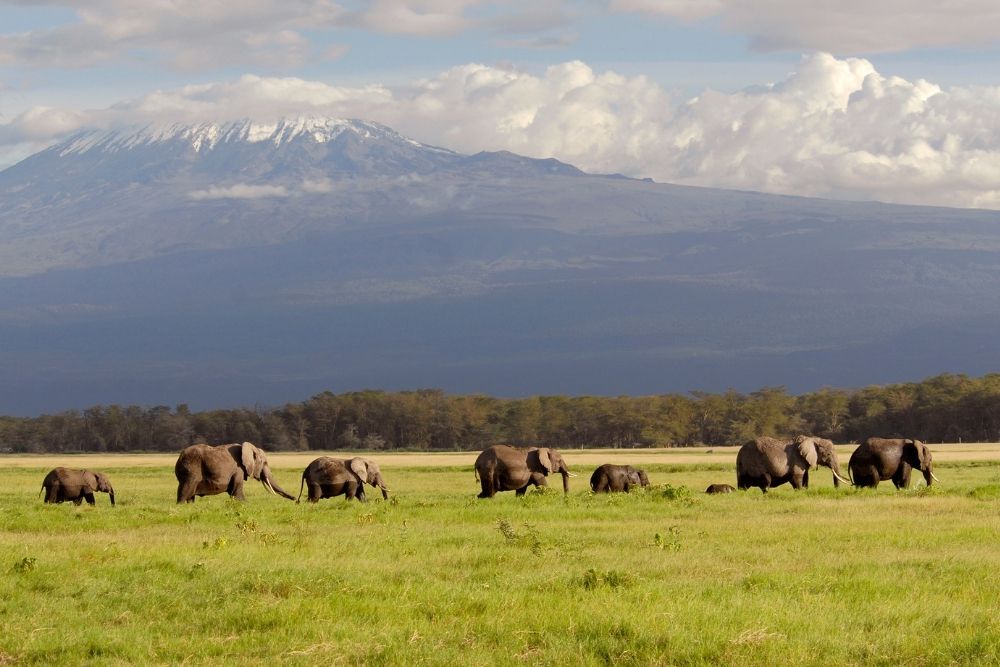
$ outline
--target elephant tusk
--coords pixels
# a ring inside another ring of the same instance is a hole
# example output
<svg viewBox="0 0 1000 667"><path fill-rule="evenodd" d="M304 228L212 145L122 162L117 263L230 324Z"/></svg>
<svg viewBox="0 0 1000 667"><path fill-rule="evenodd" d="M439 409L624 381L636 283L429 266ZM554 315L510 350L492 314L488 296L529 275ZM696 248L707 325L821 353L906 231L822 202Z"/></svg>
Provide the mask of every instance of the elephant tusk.
<svg viewBox="0 0 1000 667"><path fill-rule="evenodd" d="M932 479L935 481L940 482L940 481L932 471L930 474Z"/></svg>
<svg viewBox="0 0 1000 667"><path fill-rule="evenodd" d="M276 495L278 495L270 484L265 478L264 480L262 480L265 487L271 494Z"/></svg>
<svg viewBox="0 0 1000 667"><path fill-rule="evenodd" d="M577 477L578 475L574 473L568 473L566 474L570 477Z"/></svg>
<svg viewBox="0 0 1000 667"><path fill-rule="evenodd" d="M853 487L853 483L851 481L836 473L834 473L834 476L839 480Z"/></svg>

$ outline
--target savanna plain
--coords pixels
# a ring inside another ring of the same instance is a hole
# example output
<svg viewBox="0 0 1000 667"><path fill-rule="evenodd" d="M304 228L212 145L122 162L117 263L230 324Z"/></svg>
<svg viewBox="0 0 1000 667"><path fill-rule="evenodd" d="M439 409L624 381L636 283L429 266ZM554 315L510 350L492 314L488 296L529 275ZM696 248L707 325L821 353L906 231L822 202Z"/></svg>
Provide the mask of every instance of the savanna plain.
<svg viewBox="0 0 1000 667"><path fill-rule="evenodd" d="M836 664L911 665L996 664L1000 648L1000 445L931 445L940 483L896 492L888 481L873 491L834 487L828 469L812 472L809 490L776 489L707 496L702 492L710 482L735 483L735 448L562 452L576 476L566 497L556 476L549 489L479 501L472 468L476 453L370 455L380 463L393 495L385 502L372 491L364 504L337 498L296 505L248 482L245 504L219 495L176 506L172 455L0 456L0 664L260 664L399 665L635 664L692 665ZM117 507L97 493L97 506L43 505L38 489L46 472L57 465L104 470L117 489ZM630 494L592 495L588 486L590 472L602 462L631 463L648 471L653 486ZM297 494L302 469L320 453L268 454L280 485ZM844 470L852 447L837 448Z"/></svg>

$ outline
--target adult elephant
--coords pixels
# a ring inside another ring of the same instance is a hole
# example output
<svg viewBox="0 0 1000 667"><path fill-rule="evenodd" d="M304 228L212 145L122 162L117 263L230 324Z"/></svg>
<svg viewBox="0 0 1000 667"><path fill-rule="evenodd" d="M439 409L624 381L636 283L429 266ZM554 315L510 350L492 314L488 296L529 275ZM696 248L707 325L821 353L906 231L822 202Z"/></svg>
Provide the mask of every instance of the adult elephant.
<svg viewBox="0 0 1000 667"><path fill-rule="evenodd" d="M500 491L515 490L518 496L523 496L529 485L547 486L546 478L552 471L562 474L564 493L568 493L568 479L571 474L558 451L548 448L516 448L504 445L495 445L482 451L475 462L476 477L480 481L482 488L479 498L490 498Z"/></svg>
<svg viewBox="0 0 1000 667"><path fill-rule="evenodd" d="M241 444L227 444L215 446L196 444L182 450L175 465L175 474L178 480L177 503L192 502L196 496L214 495L225 492L239 500L244 500L244 482L249 479L259 480L269 492L278 494L290 500L295 498L282 489L273 478L265 452L251 443L245 442Z"/></svg>
<svg viewBox="0 0 1000 667"><path fill-rule="evenodd" d="M597 468L591 476L590 483L592 491L596 493L607 492L628 492L632 486L638 486L645 487L649 485L649 481L645 471L633 467L629 465L603 464Z"/></svg>
<svg viewBox="0 0 1000 667"><path fill-rule="evenodd" d="M876 437L871 437L864 440L852 454L849 461L849 472L856 486L875 488L880 481L891 480L897 489L908 488L912 469L916 468L922 472L927 486L938 480L933 472L932 455L926 445L919 440L909 439L888 439Z"/></svg>
<svg viewBox="0 0 1000 667"><path fill-rule="evenodd" d="M58 466L47 474L42 483L42 489L45 503L59 503L70 501L79 506L84 499L89 505L95 505L94 491L109 493L111 505L115 506L115 492L108 477L104 473L87 470L70 469Z"/></svg>
<svg viewBox="0 0 1000 667"><path fill-rule="evenodd" d="M308 501L317 502L322 498L328 498L344 494L348 500L355 498L362 502L366 500L364 490L364 483L381 490L383 499L388 499L389 491L381 474L378 464L362 457L356 457L346 460L329 457L319 457L311 462L303 472L300 484L300 492L296 502L300 501L304 486L308 488Z"/></svg>
<svg viewBox="0 0 1000 667"><path fill-rule="evenodd" d="M737 455L737 487L742 490L758 487L765 493L769 489L789 482L795 489L808 488L808 476L810 468L820 465L831 468L835 487L842 481L851 484L841 474L833 443L829 440L812 436L801 435L790 441L781 440L770 437L759 437L743 445Z"/></svg>

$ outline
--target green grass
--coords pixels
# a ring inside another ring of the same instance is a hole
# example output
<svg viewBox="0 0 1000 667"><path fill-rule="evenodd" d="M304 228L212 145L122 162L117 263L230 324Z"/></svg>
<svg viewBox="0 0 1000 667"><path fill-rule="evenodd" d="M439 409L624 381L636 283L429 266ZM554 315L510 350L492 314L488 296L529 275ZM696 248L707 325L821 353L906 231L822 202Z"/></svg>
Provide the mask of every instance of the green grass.
<svg viewBox="0 0 1000 667"><path fill-rule="evenodd" d="M593 496L585 491L590 470L579 466L568 497L557 491L479 500L470 466L382 467L394 494L390 502L347 503L341 498L299 505L268 495L258 483L248 487L246 504L218 495L179 507L172 502L177 487L170 467L108 467L119 497L116 509L99 493L97 507L42 504L38 487L51 462L3 472L0 508L0 664L238 664L270 660L283 664L385 665L652 664L702 665L833 664L915 665L994 664L1000 651L1000 576L1000 461L943 463L937 467L943 484L896 493L887 483L876 490L833 489L828 470L812 474L810 491L774 490L707 496L701 492L711 482L733 482L732 469L701 465L648 466L654 488L627 495ZM280 483L297 494L300 469L275 468Z"/></svg>

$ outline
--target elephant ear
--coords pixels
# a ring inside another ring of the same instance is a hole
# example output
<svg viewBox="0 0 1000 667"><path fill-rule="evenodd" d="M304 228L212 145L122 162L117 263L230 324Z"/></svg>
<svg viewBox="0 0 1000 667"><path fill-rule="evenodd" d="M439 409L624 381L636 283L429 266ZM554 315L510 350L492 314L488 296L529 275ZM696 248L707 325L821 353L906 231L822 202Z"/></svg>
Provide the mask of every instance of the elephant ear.
<svg viewBox="0 0 1000 667"><path fill-rule="evenodd" d="M357 475L363 483L368 479L367 478L368 463L363 457L354 457L349 462L349 467L353 473Z"/></svg>
<svg viewBox="0 0 1000 667"><path fill-rule="evenodd" d="M258 457L258 449L251 443L247 442L243 442L241 446L241 464L248 479L251 478L258 479L260 474L260 470L263 466L263 456Z"/></svg>
<svg viewBox="0 0 1000 667"><path fill-rule="evenodd" d="M818 456L814 441L810 438L803 438L798 440L797 447L800 454L806 461L810 469L816 467Z"/></svg>
<svg viewBox="0 0 1000 667"><path fill-rule="evenodd" d="M919 469L924 470L927 465L928 451L925 445L917 441L908 439L904 441L906 447L912 447L915 451L917 459L919 463Z"/></svg>
<svg viewBox="0 0 1000 667"><path fill-rule="evenodd" d="M550 473L552 469L552 465L549 453L549 449L545 448L539 448L537 451L539 459L540 464L546 474Z"/></svg>

